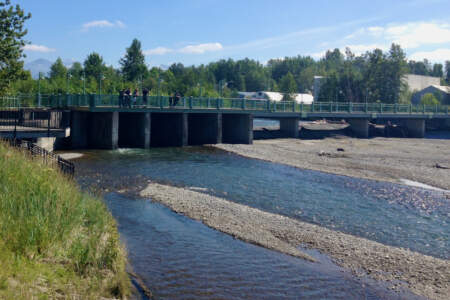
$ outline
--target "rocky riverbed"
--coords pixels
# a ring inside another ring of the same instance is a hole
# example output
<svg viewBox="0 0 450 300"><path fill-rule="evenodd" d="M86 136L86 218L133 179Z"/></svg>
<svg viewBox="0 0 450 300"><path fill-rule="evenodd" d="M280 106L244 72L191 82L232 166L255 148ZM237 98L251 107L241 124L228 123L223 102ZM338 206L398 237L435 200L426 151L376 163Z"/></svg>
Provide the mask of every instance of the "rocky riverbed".
<svg viewBox="0 0 450 300"><path fill-rule="evenodd" d="M155 183L151 183L139 193L141 197L148 197L169 207L176 212L183 214L193 219L198 220L211 227L246 241L308 260L315 261L312 257L299 250L299 246L316 249L332 258L335 263L349 269L357 275L368 275L374 279L387 281L392 289L400 290L404 288L408 288L417 294L432 299L443 299L450 294L450 262L399 248L389 246L315 225L295 220L279 215L266 212L206 194L202 191L195 188L183 188Z"/></svg>
<svg viewBox="0 0 450 300"><path fill-rule="evenodd" d="M402 183L402 178L423 183L450 191L450 139L421 139L387 138L358 139L340 136L317 140L285 139L255 140L253 145L234 145L226 144L214 145L214 147L244 156L288 165L304 169L309 169L336 174L398 183Z"/></svg>

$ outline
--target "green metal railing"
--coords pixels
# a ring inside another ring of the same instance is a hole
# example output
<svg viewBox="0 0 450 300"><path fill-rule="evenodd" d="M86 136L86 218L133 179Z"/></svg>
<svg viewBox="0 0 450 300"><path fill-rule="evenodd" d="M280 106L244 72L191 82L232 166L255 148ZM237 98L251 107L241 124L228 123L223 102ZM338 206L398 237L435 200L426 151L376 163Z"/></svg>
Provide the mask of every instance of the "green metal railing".
<svg viewBox="0 0 450 300"><path fill-rule="evenodd" d="M174 98L166 96L148 96L146 102L143 97L139 97L120 100L118 95L89 95L70 94L66 95L25 95L0 97L0 108L61 108L84 107L94 108L97 107L121 107L133 109L156 108L163 109L174 108L185 109L240 110L266 112L327 113L383 113L406 114L449 114L449 105L436 105L432 106L420 105L372 103L330 102L314 102L311 104L306 104L289 101L276 102L267 100L253 100L238 98L222 98L188 97L181 98L176 102Z"/></svg>

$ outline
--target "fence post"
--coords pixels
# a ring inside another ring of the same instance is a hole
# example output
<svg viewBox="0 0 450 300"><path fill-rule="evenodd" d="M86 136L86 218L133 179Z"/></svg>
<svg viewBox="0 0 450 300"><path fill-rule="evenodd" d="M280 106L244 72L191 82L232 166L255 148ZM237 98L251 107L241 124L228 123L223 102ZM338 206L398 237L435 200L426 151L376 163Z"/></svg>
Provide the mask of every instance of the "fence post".
<svg viewBox="0 0 450 300"><path fill-rule="evenodd" d="M311 111L314 112L315 110L315 102L314 101L312 102Z"/></svg>
<svg viewBox="0 0 450 300"><path fill-rule="evenodd" d="M242 98L242 103L241 104L242 110L245 110L246 108L246 102L245 98Z"/></svg>
<svg viewBox="0 0 450 300"><path fill-rule="evenodd" d="M51 111L47 111L48 113L48 124L47 133L47 137L50 137L50 129L51 115Z"/></svg>
<svg viewBox="0 0 450 300"><path fill-rule="evenodd" d="M192 109L193 107L192 101L192 97L191 95L188 99L189 109Z"/></svg>

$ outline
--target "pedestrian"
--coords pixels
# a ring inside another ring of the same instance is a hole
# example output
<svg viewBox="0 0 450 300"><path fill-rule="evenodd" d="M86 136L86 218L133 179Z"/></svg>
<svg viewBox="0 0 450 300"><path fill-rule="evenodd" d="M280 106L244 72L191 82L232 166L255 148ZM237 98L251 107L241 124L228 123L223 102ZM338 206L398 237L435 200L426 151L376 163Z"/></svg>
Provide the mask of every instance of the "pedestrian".
<svg viewBox="0 0 450 300"><path fill-rule="evenodd" d="M176 92L174 97L174 101L173 105L175 106L180 102L181 98L181 94L178 92Z"/></svg>
<svg viewBox="0 0 450 300"><path fill-rule="evenodd" d="M146 88L144 88L142 94L143 92L143 102L145 106L147 106L148 98L149 90Z"/></svg>
<svg viewBox="0 0 450 300"><path fill-rule="evenodd" d="M125 92L125 103L130 109L131 107L131 92L130 88L126 88L128 89Z"/></svg>
<svg viewBox="0 0 450 300"><path fill-rule="evenodd" d="M123 107L125 106L124 99L124 90L122 89L120 90L119 91L119 107Z"/></svg>
<svg viewBox="0 0 450 300"><path fill-rule="evenodd" d="M133 92L133 105L136 106L138 94L138 90L136 88Z"/></svg>

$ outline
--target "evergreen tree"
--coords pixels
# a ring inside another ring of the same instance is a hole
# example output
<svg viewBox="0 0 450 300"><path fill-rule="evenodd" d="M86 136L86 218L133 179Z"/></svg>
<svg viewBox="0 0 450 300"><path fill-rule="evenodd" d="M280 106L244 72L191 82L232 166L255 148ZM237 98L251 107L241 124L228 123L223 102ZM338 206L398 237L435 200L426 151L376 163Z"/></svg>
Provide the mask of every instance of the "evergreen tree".
<svg viewBox="0 0 450 300"><path fill-rule="evenodd" d="M62 58L57 57L59 58L51 65L49 75L50 79L55 80L53 79L61 78L65 78L67 75L67 69L64 65L61 59Z"/></svg>
<svg viewBox="0 0 450 300"><path fill-rule="evenodd" d="M120 61L122 68L121 70L126 81L134 81L139 80L146 75L148 71L145 62L145 57L142 51L141 46L141 42L134 38L130 47L126 49L126 55Z"/></svg>
<svg viewBox="0 0 450 300"><path fill-rule="evenodd" d="M297 85L294 76L289 72L284 76L283 76L280 82L280 91L286 94L285 95L283 99L284 100L292 100L294 96L294 95L297 91Z"/></svg>
<svg viewBox="0 0 450 300"><path fill-rule="evenodd" d="M103 61L103 59L98 53L94 52L88 55L88 56L84 62L84 69L86 77L92 77L97 81L99 80L101 76L105 73L106 69L106 67Z"/></svg>
<svg viewBox="0 0 450 300"><path fill-rule="evenodd" d="M31 18L31 14L27 14L17 5L14 7L10 5L10 0L0 1L0 95L5 93L12 82L27 77L23 70L23 61L20 59L26 56L23 53L23 48L26 43L22 38L27 34L27 30L23 28L25 21Z"/></svg>

